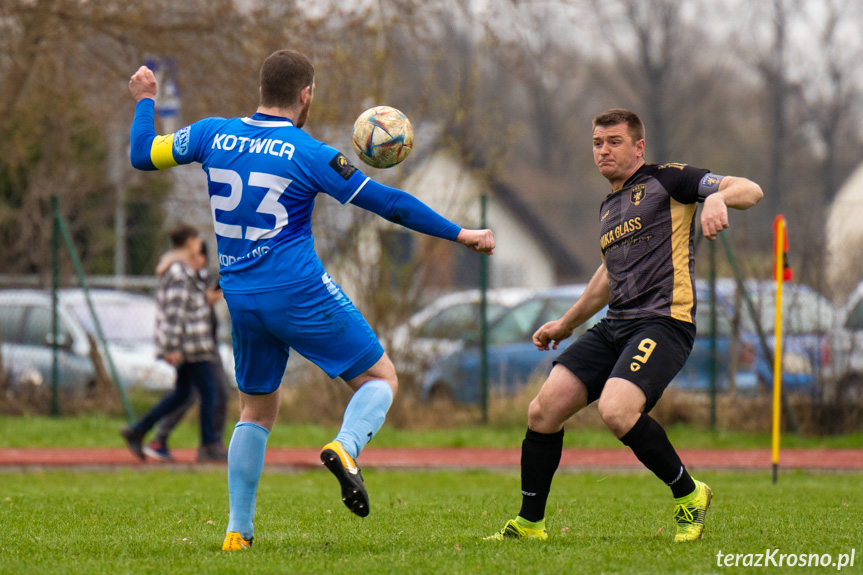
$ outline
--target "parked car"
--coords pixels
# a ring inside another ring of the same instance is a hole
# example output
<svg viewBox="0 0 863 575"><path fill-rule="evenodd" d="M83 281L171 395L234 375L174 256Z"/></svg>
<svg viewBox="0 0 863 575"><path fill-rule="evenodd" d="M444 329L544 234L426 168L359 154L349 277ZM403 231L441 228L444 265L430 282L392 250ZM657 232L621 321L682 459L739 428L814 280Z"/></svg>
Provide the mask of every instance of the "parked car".
<svg viewBox="0 0 863 575"><path fill-rule="evenodd" d="M833 383L832 398L840 401L844 400L857 401L863 400L863 282L856 287L846 304L837 311L831 336L829 380Z"/></svg>
<svg viewBox="0 0 863 575"><path fill-rule="evenodd" d="M91 290L90 294L120 381L124 387L138 386L155 391L173 388L175 372L173 367L155 357L154 337L156 301L148 296L113 290ZM0 291L0 334L2 338L2 359L12 373L12 380L49 385L52 377L52 304L50 292L35 290ZM95 383L95 372L90 356L90 334L98 342L95 325L82 290L78 289L59 290L58 322L59 374L58 388L83 391Z"/></svg>
<svg viewBox="0 0 863 575"><path fill-rule="evenodd" d="M517 391L534 376L548 372L552 362L573 339L568 340L555 351L538 351L530 338L541 324L561 317L583 292L584 284L557 288L531 297L501 315L491 326L489 332L489 368L491 389L498 391ZM783 388L791 392L816 393L819 388L819 374L829 354L828 336L834 308L826 298L805 285L785 284L783 292ZM737 391L755 393L759 387L772 388L773 363L764 350L752 318L742 300L736 303L736 281L725 278L717 281L717 380L719 392L727 390L733 374ZM421 398L451 400L463 403L478 403L480 399L480 353L476 335L471 335L432 364L423 380ZM707 390L710 382L710 294L708 284L698 279L696 286L699 301L696 314L697 334L690 357L671 385L678 389ZM775 342L775 283L749 281L746 285L765 335L765 342L772 353ZM582 334L606 314L603 310L577 329L574 338ZM735 314L739 319L739 337L733 337Z"/></svg>
<svg viewBox="0 0 863 575"><path fill-rule="evenodd" d="M584 292L585 284L558 287L532 296L512 308L505 311L490 324L488 335L488 358L490 390L497 392L515 392L524 386L533 376L548 372L554 359L562 352L566 345L561 345L558 350L540 351L532 344L532 334L544 323L560 318ZM423 379L420 395L422 399L433 401L455 401L461 403L479 403L481 399L480 361L481 357L478 331L474 326L458 344L457 348L442 356L432 364ZM582 334L605 315L604 309L578 328L570 341Z"/></svg>
<svg viewBox="0 0 863 575"><path fill-rule="evenodd" d="M747 281L745 285L757 314L769 353L765 351L754 320L742 296L738 296L736 281L728 278L717 280L717 328L716 351L717 387L719 391L729 390L733 378L737 391L755 393L759 388L765 390L773 387L773 363L772 356L775 351L775 326L776 284L771 281ZM782 384L785 391L817 394L830 356L830 335L835 308L827 298L805 285L786 282L783 287ZM697 334L690 356L680 373L672 383L673 387L684 389L708 389L710 384L710 290L706 281L697 280L696 286L698 301L696 314ZM737 323L738 337L732 337Z"/></svg>
<svg viewBox="0 0 863 575"><path fill-rule="evenodd" d="M475 289L450 293L441 296L412 316L407 323L395 329L387 350L400 372L419 372L427 369L431 362L460 348L464 340L479 337L481 291ZM532 291L527 288L500 288L487 291L487 317L489 324L493 323L501 314L531 295Z"/></svg>
<svg viewBox="0 0 863 575"><path fill-rule="evenodd" d="M735 384L737 391L754 393L757 389L758 379L755 366L756 346L757 342L751 329L744 329L742 319L738 319L737 338L733 337L736 312L738 318L742 318L746 311L743 307L735 307L736 281L725 278L717 281L716 288L717 293L716 358L717 389L722 392ZM696 280L697 301L696 318L696 336L692 351L683 367L669 387L688 390L705 390L710 388L710 295L709 286L706 281ZM749 327L751 322L744 324Z"/></svg>

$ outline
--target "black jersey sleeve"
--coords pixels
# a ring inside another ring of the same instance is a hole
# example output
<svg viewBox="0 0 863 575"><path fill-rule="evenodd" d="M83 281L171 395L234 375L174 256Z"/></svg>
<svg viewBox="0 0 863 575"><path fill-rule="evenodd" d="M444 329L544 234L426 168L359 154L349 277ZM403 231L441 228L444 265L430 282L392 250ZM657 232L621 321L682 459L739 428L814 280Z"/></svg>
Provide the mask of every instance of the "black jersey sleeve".
<svg viewBox="0 0 863 575"><path fill-rule="evenodd" d="M710 193L707 189L702 190L702 180L710 174L709 170L698 168L684 164L670 163L657 166L654 176L674 199L681 203L689 204L701 201ZM713 187L718 188L718 180Z"/></svg>

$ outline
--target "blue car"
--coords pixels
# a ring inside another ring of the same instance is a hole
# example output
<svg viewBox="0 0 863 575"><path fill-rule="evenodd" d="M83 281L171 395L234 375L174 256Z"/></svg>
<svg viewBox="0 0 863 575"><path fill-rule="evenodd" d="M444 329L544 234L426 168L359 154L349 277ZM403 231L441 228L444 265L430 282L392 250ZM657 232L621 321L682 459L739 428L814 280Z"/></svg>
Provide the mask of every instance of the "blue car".
<svg viewBox="0 0 863 575"><path fill-rule="evenodd" d="M717 328L716 349L717 389L721 392L734 389L738 392L751 393L773 389L773 355L775 351L776 282L749 280L745 284L764 335L763 341L759 334L756 323L742 295L738 294L735 280L724 278L717 281ZM815 395L819 392L822 369L829 363L830 332L836 310L827 298L805 285L788 283L783 286L782 385L784 390ZM675 388L707 390L710 385L710 294L708 283L698 279L696 287L698 296L696 319L698 330L692 352L687 362L672 384Z"/></svg>
<svg viewBox="0 0 863 575"><path fill-rule="evenodd" d="M502 314L490 325L488 335L489 379L491 392L515 392L522 388L533 377L544 377L550 369L552 362L563 350L567 343L582 334L604 316L605 310L601 311L577 329L572 338L557 350L541 351L532 344L532 337L535 331L546 322L559 319L583 293L586 285L581 284L559 287L530 297ZM480 355L479 343L474 336L462 341L460 348L434 361L424 377L421 388L421 398L430 401L441 401L474 404L481 402Z"/></svg>
<svg viewBox="0 0 863 575"><path fill-rule="evenodd" d="M490 392L518 392L533 378L547 376L553 361L571 342L604 317L605 308L584 324L558 350L540 351L532 344L532 334L544 323L560 318L584 292L585 284L559 287L531 297L501 315L490 325L488 355ZM834 309L828 300L807 286L786 283L783 294L783 388L792 392L816 393L819 388L820 367L827 361L829 328L832 324ZM717 281L717 389L722 392L734 389L742 394L772 388L772 359L765 353L752 318L742 297L737 299L735 281L725 278ZM421 398L425 400L478 404L481 400L480 361L479 343L474 336L463 340L458 349L436 359L425 374L421 388ZM698 330L691 355L670 387L689 390L708 390L710 383L710 295L708 284L699 280L697 284L698 303L696 319ZM774 345L775 285L771 282L750 282L746 284L765 335L764 341L772 354Z"/></svg>

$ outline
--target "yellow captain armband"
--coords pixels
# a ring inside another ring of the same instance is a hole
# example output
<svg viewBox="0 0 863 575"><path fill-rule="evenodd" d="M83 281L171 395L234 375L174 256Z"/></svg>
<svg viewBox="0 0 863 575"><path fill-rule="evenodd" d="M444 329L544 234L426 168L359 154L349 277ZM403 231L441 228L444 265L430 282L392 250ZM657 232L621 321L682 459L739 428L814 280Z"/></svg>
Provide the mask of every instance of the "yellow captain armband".
<svg viewBox="0 0 863 575"><path fill-rule="evenodd" d="M174 133L161 136L156 136L151 146L150 157L153 164L159 170L170 168L178 165L178 163L174 158L172 153Z"/></svg>

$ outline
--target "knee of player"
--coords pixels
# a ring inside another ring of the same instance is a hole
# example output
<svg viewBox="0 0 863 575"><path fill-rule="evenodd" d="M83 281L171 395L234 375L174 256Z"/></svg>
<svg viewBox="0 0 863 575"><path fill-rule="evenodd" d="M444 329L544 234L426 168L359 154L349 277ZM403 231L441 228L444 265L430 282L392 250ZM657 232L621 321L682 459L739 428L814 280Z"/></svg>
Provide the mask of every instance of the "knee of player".
<svg viewBox="0 0 863 575"><path fill-rule="evenodd" d="M277 415L277 410L271 409L270 411L246 407L240 412L240 422L253 423L271 431L275 423Z"/></svg>
<svg viewBox="0 0 863 575"><path fill-rule="evenodd" d="M613 399L609 399L601 397L598 403L598 411L604 423L613 431L617 429L621 429L631 427L631 421L634 417L637 421L640 412L633 412L624 404Z"/></svg>
<svg viewBox="0 0 863 575"><path fill-rule="evenodd" d="M280 395L278 391L264 395L246 395L240 392L240 421L254 423L263 427L269 430L273 428L277 417L280 405Z"/></svg>
<svg viewBox="0 0 863 575"><path fill-rule="evenodd" d="M395 397L398 391L399 385L397 376L394 372L391 380L389 379L386 380L389 385L392 391L393 397Z"/></svg>
<svg viewBox="0 0 863 575"><path fill-rule="evenodd" d="M377 367L380 369L379 378L388 383L392 391L393 396L396 395L399 387L398 376L394 365L388 356L384 355Z"/></svg>
<svg viewBox="0 0 863 575"><path fill-rule="evenodd" d="M399 385L398 378L394 369L392 370L387 370L380 372L369 378L363 383L363 385L369 381L381 381L385 383L390 387L393 397L395 397L398 391Z"/></svg>
<svg viewBox="0 0 863 575"><path fill-rule="evenodd" d="M549 423L549 416L543 406L542 401L538 395L530 402L528 409L528 427L534 431L545 432L546 425Z"/></svg>

